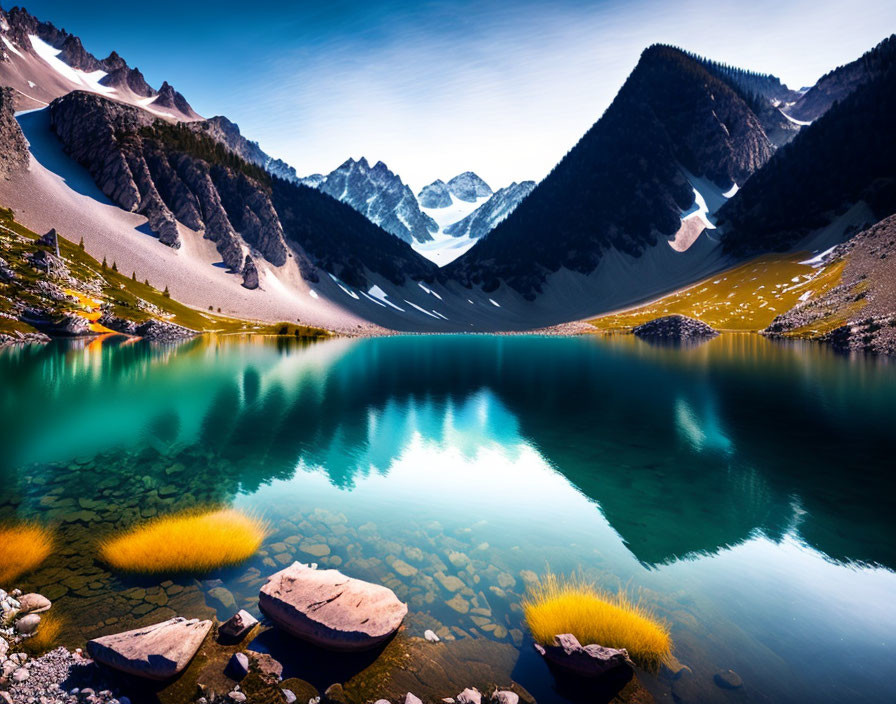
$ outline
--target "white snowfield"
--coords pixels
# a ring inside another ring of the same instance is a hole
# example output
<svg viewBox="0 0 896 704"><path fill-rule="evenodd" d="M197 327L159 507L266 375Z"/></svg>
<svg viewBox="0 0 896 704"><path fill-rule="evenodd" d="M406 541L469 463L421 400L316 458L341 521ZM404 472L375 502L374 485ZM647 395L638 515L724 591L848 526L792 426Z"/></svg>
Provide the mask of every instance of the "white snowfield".
<svg viewBox="0 0 896 704"><path fill-rule="evenodd" d="M103 85L98 82L106 76L106 72L100 70L89 73L73 68L58 58L61 51L48 44L35 35L29 35L29 39L36 54L46 62L50 67L64 78L76 84L76 88L106 95L116 93L115 89Z"/></svg>
<svg viewBox="0 0 896 704"><path fill-rule="evenodd" d="M490 196L482 197L473 202L462 201L451 194L452 205L442 208L425 208L421 207L421 211L432 218L439 226L438 232L432 234L433 240L425 243L413 242L412 247L420 254L441 267L445 266L459 257L471 248L477 240L466 237L455 237L444 233L445 229L468 216L484 203L489 200Z"/></svg>

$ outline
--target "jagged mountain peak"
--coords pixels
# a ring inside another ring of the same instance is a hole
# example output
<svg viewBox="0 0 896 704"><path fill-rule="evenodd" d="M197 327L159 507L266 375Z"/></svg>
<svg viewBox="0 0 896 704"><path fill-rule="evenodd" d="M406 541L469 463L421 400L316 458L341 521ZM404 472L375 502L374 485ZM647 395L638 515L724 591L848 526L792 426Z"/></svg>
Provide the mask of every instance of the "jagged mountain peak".
<svg viewBox="0 0 896 704"><path fill-rule="evenodd" d="M440 179L437 180L426 186L421 189L417 196L420 205L425 208L443 208L450 207L453 202L450 191L446 183Z"/></svg>
<svg viewBox="0 0 896 704"><path fill-rule="evenodd" d="M257 142L249 140L242 135L239 126L225 116L216 116L203 121L197 121L191 124L195 130L205 132L214 139L223 144L231 151L250 163L261 167L274 176L296 183L301 182L294 168L282 160L274 158L263 151Z"/></svg>
<svg viewBox="0 0 896 704"><path fill-rule="evenodd" d="M105 95L114 100L136 106L175 120L196 120L201 118L189 105L185 98L166 82L158 93L151 87L138 69L129 67L126 61L114 50L104 59L100 60L85 48L80 38L47 22L38 20L23 8L15 7L7 12L0 9L4 37L8 50L0 53L0 82L15 89L17 111L42 106L72 91L84 90ZM155 102L145 100L156 97Z"/></svg>
<svg viewBox="0 0 896 704"><path fill-rule="evenodd" d="M438 225L428 216L422 212L413 193L397 174L390 170L384 162L379 161L371 168L365 156L357 160L350 158L328 175L319 186L320 190L348 204L390 233L407 242L424 242L432 239L432 233L438 231Z"/></svg>
<svg viewBox="0 0 896 704"><path fill-rule="evenodd" d="M535 187L535 181L524 181L519 183L515 182L497 191L484 203L477 208L469 215L444 229L445 234L455 237L467 237L471 239L479 239L483 237L509 216L524 199Z"/></svg>
<svg viewBox="0 0 896 704"><path fill-rule="evenodd" d="M446 184L452 195L461 200L468 202L475 202L477 199L491 196L493 192L491 188L485 181L472 171L466 171L450 179Z"/></svg>

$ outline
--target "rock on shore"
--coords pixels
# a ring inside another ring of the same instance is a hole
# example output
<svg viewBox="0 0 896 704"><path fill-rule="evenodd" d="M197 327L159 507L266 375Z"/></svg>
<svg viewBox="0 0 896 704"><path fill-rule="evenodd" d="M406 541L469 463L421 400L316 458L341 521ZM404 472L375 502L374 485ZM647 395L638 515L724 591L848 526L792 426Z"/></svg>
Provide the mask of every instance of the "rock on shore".
<svg viewBox="0 0 896 704"><path fill-rule="evenodd" d="M389 588L349 577L336 570L320 570L298 562L271 576L260 590L259 607L278 627L294 636L324 648L342 651L353 651L369 649L383 643L397 631L408 611L407 607Z"/></svg>
<svg viewBox="0 0 896 704"><path fill-rule="evenodd" d="M669 315L652 320L636 327L632 331L636 336L647 339L674 341L684 341L711 338L717 336L718 332L704 322L682 315Z"/></svg>
<svg viewBox="0 0 896 704"><path fill-rule="evenodd" d="M161 681L172 678L183 671L195 655L212 626L212 621L187 620L179 617L150 626L94 639L87 643L87 651L94 660L115 670L147 679Z"/></svg>

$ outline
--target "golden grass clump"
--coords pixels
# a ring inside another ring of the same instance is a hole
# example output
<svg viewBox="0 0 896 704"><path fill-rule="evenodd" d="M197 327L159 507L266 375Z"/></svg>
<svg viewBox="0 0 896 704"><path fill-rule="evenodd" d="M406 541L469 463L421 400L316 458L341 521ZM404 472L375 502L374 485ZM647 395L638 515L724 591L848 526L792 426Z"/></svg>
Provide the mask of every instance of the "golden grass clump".
<svg viewBox="0 0 896 704"><path fill-rule="evenodd" d="M40 614L41 620L37 630L34 635L22 642L22 649L31 656L38 656L45 653L59 645L58 640L64 625L63 620L58 616L51 612Z"/></svg>
<svg viewBox="0 0 896 704"><path fill-rule="evenodd" d="M667 626L655 617L651 611L639 603L634 603L624 594L611 595L599 590L591 583L577 577L560 577L549 573L531 588L523 603L525 618L535 640L544 645L552 645L557 634L572 633L582 645L594 644L614 648L625 648L634 661L645 667L656 667L671 653L671 640Z"/></svg>
<svg viewBox="0 0 896 704"><path fill-rule="evenodd" d="M17 526L0 526L0 586L11 590L14 586L12 581L40 565L51 553L53 549L53 536L49 529L33 524L26 524Z"/></svg>
<svg viewBox="0 0 896 704"><path fill-rule="evenodd" d="M268 533L268 524L262 520L234 509L214 509L202 511L187 511L155 519L122 535L104 540L100 545L101 556L110 566L125 571L147 573L205 571L242 562L257 551Z"/></svg>

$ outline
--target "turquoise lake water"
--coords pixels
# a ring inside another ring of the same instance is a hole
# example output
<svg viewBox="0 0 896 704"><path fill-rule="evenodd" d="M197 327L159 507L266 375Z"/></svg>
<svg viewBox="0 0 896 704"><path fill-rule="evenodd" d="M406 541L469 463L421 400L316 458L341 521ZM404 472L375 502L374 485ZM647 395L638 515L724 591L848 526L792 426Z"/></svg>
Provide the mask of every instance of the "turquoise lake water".
<svg viewBox="0 0 896 704"><path fill-rule="evenodd" d="M68 619L67 636L74 641L208 605L226 618L227 608L208 594L223 584L239 605L255 611L259 580L293 559L318 562L390 586L409 604L408 631L414 636L431 627L447 638L486 638L508 643L520 651L513 677L542 702L560 701L546 667L534 656L518 605L531 573L580 571L608 590L628 589L669 623L678 659L693 669L704 701L891 702L896 668L896 471L896 365L873 359L841 357L819 346L780 344L741 334L690 348L655 347L633 339L455 336L340 339L309 345L265 339L199 340L173 348L107 342L0 351L0 522L35 520L56 527L63 545L59 556L22 580L22 586L49 592ZM265 515L274 530L260 553L245 565L195 580L126 577L108 572L92 552L94 537L167 511L210 503L229 503ZM713 673L731 668L743 678L744 688L731 693L713 684ZM643 682L657 697L669 697L670 682L644 674ZM465 587L451 592L440 580L458 576Z"/></svg>

